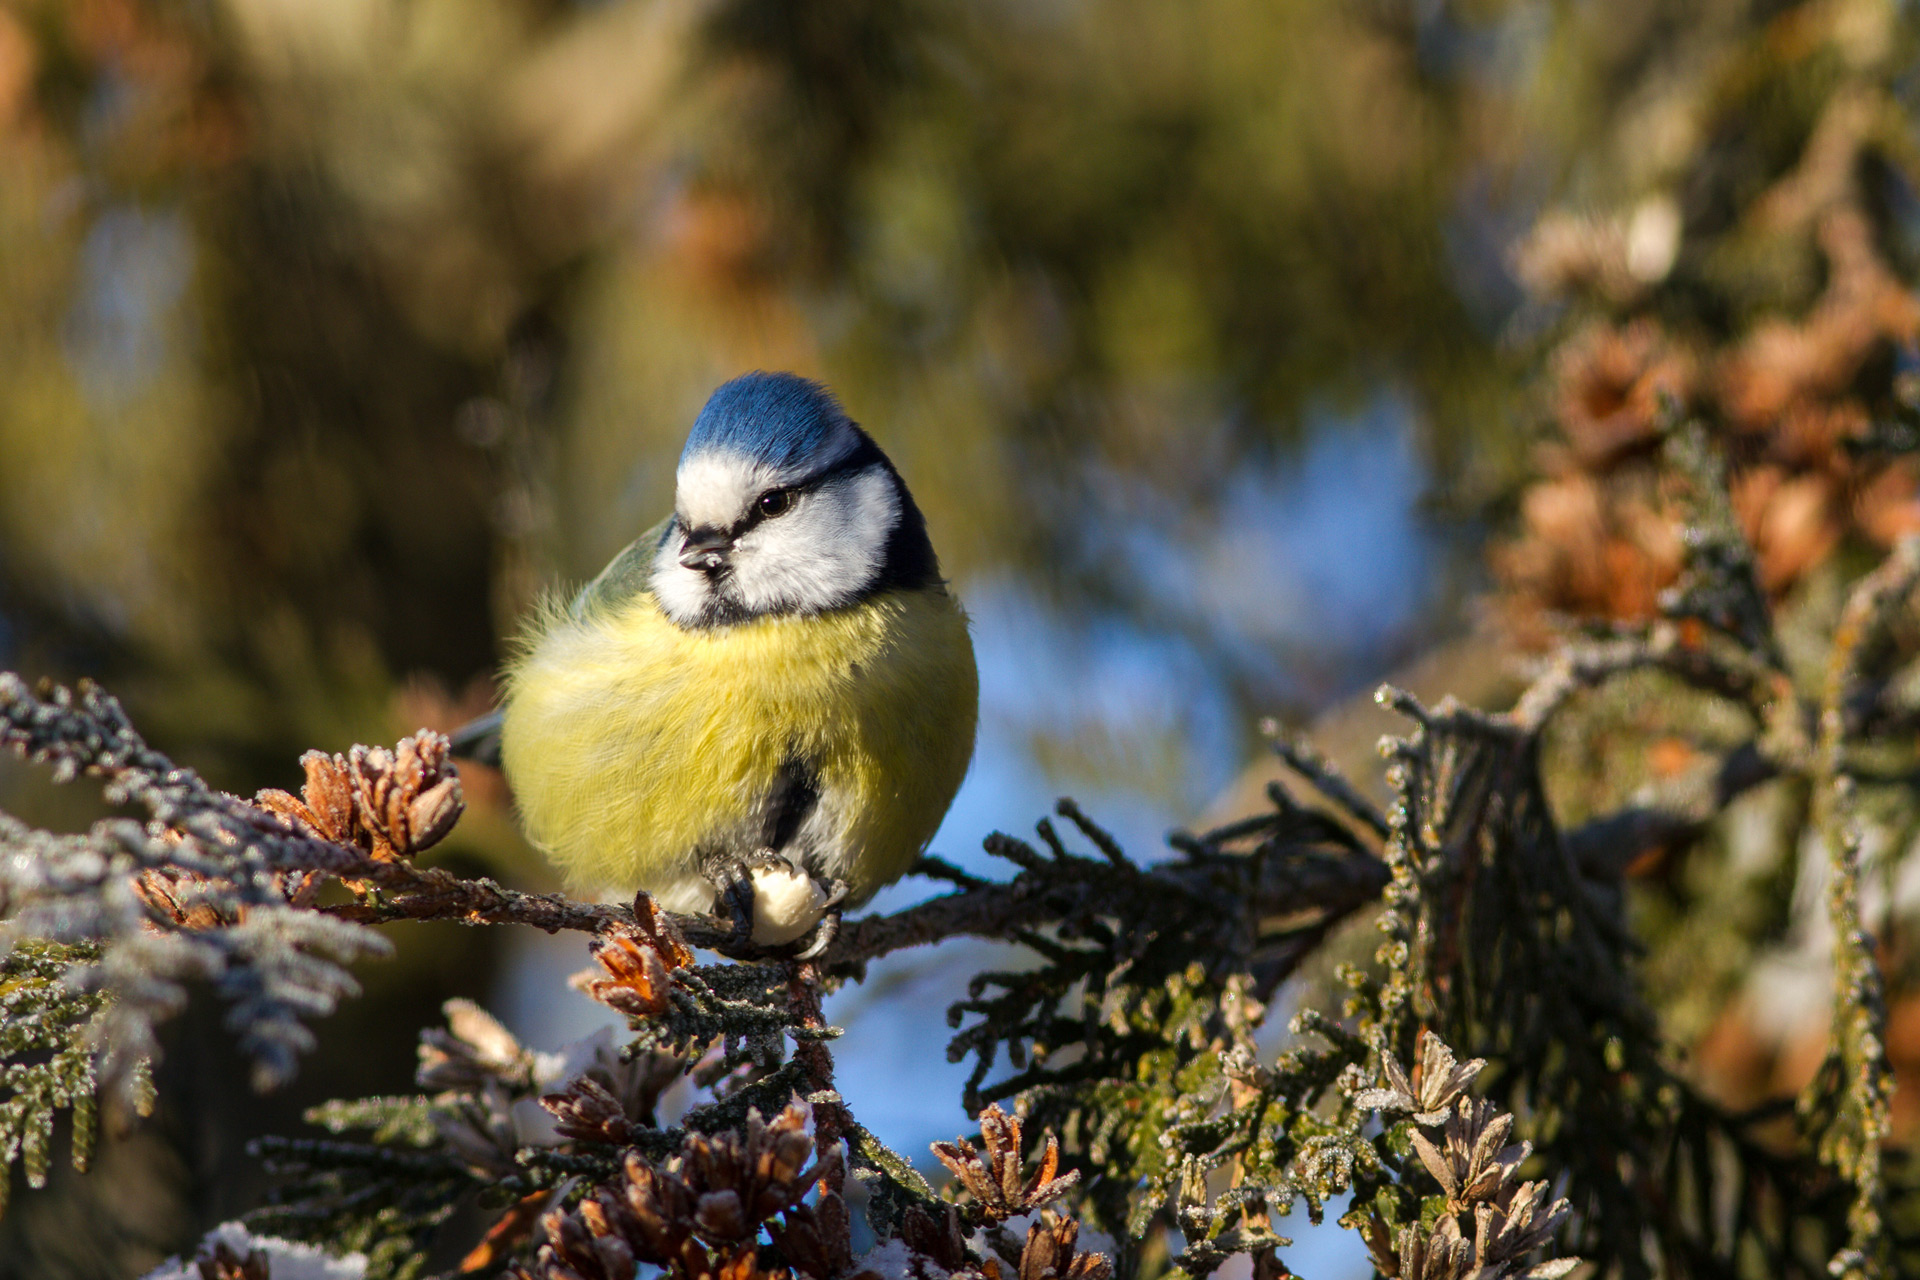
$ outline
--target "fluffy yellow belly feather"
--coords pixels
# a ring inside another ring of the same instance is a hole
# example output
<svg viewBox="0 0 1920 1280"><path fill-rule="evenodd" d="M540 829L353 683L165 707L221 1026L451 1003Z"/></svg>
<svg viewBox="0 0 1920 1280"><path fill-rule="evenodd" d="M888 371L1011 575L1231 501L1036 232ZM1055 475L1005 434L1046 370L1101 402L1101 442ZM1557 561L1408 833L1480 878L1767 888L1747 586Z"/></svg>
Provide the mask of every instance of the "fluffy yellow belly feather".
<svg viewBox="0 0 1920 1280"><path fill-rule="evenodd" d="M672 910L704 910L713 899L696 863L697 850L719 848L746 853L757 811L786 760L800 760L816 774L821 798L811 829L813 871L846 879L855 903L905 872L937 828L968 766L976 727L977 677L965 616L947 591L936 589L885 593L850 607L815 616L777 616L703 630L682 630L645 593L586 617L551 617L509 672L501 751L527 830L577 889L629 891L645 887Z"/></svg>

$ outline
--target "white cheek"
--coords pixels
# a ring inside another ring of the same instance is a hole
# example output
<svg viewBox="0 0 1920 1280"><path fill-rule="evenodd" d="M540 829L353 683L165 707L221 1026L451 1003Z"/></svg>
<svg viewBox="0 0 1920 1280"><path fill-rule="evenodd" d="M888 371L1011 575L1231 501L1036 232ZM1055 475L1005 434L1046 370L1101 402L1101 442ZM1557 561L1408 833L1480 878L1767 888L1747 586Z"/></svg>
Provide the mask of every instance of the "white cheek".
<svg viewBox="0 0 1920 1280"><path fill-rule="evenodd" d="M890 476L875 468L806 496L787 516L766 521L742 539L734 556L734 590L740 602L751 612L785 610L818 611L849 604L874 581L882 567L888 537L900 518L901 504Z"/></svg>

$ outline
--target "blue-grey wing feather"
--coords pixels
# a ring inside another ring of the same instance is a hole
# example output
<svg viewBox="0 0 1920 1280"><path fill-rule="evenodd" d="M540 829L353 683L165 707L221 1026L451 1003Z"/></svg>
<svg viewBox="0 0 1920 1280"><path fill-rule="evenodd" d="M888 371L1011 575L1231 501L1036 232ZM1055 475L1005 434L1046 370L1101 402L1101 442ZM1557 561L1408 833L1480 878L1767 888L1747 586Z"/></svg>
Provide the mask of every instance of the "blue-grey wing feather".
<svg viewBox="0 0 1920 1280"><path fill-rule="evenodd" d="M604 609L615 608L648 590L653 562L659 548L671 534L673 518L669 517L627 546L575 596L567 612L576 619ZM449 735L453 756L499 768L501 763L500 750L501 710L496 710L457 729Z"/></svg>
<svg viewBox="0 0 1920 1280"><path fill-rule="evenodd" d="M624 549L591 581L578 593L569 607L569 614L577 620L604 609L615 608L649 590L652 570L658 550L670 535L675 520L671 516L652 528Z"/></svg>

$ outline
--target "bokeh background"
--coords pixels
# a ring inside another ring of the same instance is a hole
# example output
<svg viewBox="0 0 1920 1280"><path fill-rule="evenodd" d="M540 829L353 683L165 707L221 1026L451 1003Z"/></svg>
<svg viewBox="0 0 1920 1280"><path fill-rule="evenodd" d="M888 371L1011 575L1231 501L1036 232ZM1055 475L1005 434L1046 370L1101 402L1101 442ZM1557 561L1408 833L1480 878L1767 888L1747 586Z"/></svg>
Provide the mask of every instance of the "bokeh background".
<svg viewBox="0 0 1920 1280"><path fill-rule="evenodd" d="M1069 790L1137 850L1258 797L1259 717L1317 725L1351 763L1386 725L1347 705L1383 676L1494 701L1551 616L1644 618L1679 559L1644 453L1663 393L1697 404L1740 449L1738 506L1780 600L1823 599L1843 562L1915 526L1913 472L1848 453L1913 348L1915 14L1890 0L982 0L0 0L0 667L107 683L157 745L236 793L297 782L299 753L455 725L488 707L503 643L541 592L582 580L668 509L679 439L713 385L748 368L792 368L828 381L906 474L975 623L984 712L975 768L934 848L975 870L989 830L1023 828ZM0 1274L131 1276L259 1197L248 1135L292 1131L315 1099L409 1088L414 1034L450 995L477 997L542 1048L589 1030L597 1012L561 986L580 946L417 925L338 1016L292 1090L252 1096L208 1006L174 1024L156 1121L105 1143L93 1174L16 1196L0 1227ZM983 950L900 957L837 1002L843 1082L858 1114L903 1151L966 1129L940 1014ZM552 888L496 776L468 771L469 816L435 858L528 887ZM86 823L90 808L0 761L0 806L42 822ZM1357 1244L1313 1237L1289 1260L1319 1276L1359 1267ZM909 881L883 907L932 891Z"/></svg>

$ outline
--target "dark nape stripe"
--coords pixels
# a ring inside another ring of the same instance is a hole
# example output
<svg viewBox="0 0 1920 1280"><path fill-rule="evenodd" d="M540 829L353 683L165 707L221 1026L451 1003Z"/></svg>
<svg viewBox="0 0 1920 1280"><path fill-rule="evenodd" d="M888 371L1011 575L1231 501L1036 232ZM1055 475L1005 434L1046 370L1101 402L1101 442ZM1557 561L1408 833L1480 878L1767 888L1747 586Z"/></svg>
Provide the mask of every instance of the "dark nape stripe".
<svg viewBox="0 0 1920 1280"><path fill-rule="evenodd" d="M889 536L880 573L863 597L889 590L922 589L942 583L940 567L921 512L907 487L890 461L883 457L882 461L894 481L901 503L901 517Z"/></svg>
<svg viewBox="0 0 1920 1280"><path fill-rule="evenodd" d="M791 487L798 492L809 492L877 465L884 469L893 483L901 502L901 517L889 534L878 576L854 598L861 601L888 590L921 589L941 582L938 561L926 529L924 518L899 472L881 448L862 427L849 423L857 438L856 447L831 466Z"/></svg>
<svg viewBox="0 0 1920 1280"><path fill-rule="evenodd" d="M902 476L881 448L858 424L849 423L859 440L854 450L827 471L807 482L809 488L826 483L832 479L878 465L887 472L900 499L900 518L889 534L880 570L874 581L855 598L862 601L889 590L920 589L941 583L938 560L926 530L924 518Z"/></svg>
<svg viewBox="0 0 1920 1280"><path fill-rule="evenodd" d="M857 441L855 448L829 467L794 488L804 491L815 489L835 479L861 471L877 462L892 465L875 441L859 426L850 422L849 426L855 434Z"/></svg>

